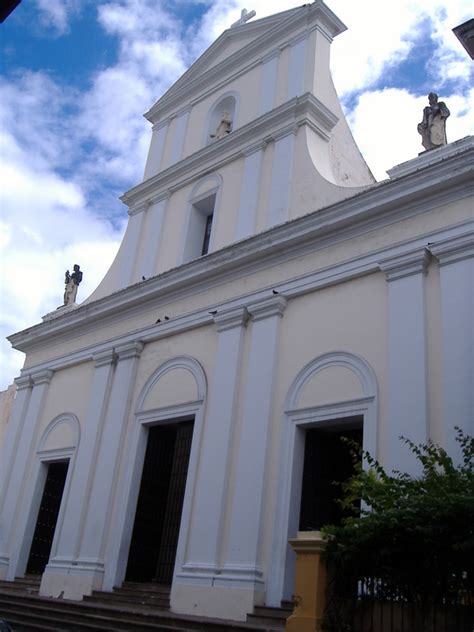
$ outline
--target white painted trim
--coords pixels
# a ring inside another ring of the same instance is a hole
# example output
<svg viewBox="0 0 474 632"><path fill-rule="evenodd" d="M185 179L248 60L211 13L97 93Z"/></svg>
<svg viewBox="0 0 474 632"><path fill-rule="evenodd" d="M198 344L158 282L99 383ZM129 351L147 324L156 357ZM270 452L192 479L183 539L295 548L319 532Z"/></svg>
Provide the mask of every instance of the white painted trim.
<svg viewBox="0 0 474 632"><path fill-rule="evenodd" d="M299 512L304 449L304 436L298 433L299 429L313 427L331 420L360 415L364 416L363 441L363 448L377 458L377 441L378 387L375 372L366 360L359 355L342 351L335 351L321 355L309 363L298 373L287 394L281 420L279 472L277 488L279 491L275 513L272 540L272 556L267 575L267 605L279 606L282 599L290 597L293 587L292 576L294 560L293 554L287 544L288 539L294 536L298 527L296 523ZM361 385L365 397L352 400L342 401L310 407L298 408L299 397L308 381L318 373L333 366L343 367L352 371Z"/></svg>
<svg viewBox="0 0 474 632"><path fill-rule="evenodd" d="M268 138L277 137L289 128L311 124L328 136L336 124L338 119L323 103L312 94L308 92L300 96L294 98L240 127L215 143L204 146L176 164L170 166L154 176L132 188L120 198L127 206L132 207L145 201L152 195L156 195L167 189L178 190L193 181L198 177L203 177L208 173L219 169L244 154L247 148L258 140L263 141Z"/></svg>
<svg viewBox="0 0 474 632"><path fill-rule="evenodd" d="M193 377L196 383L198 397L198 401L203 401L205 398L207 387L205 373L199 362L190 356L180 356L171 359L162 364L148 379L141 392L137 400L135 413L139 414L143 412L143 408L146 398L159 380L168 372L178 369L182 369L188 371Z"/></svg>
<svg viewBox="0 0 474 632"><path fill-rule="evenodd" d="M209 270L210 261L224 256L223 251L198 259L182 267L126 290L118 296L107 297L91 305L85 305L67 319L62 319L53 326L49 322L38 325L8 337L14 348L25 351L41 346L37 340L50 340L53 335L70 338L72 325L83 332L86 323L95 328L99 319L103 324L108 313L114 321L123 317L120 309L131 305L139 312L142 303L151 299L162 300L161 307L167 305L170 301L204 291L209 288L269 267L320 248L324 248L365 233L365 229L346 234L342 231L328 237L321 235L319 240L306 242L301 248L290 250L281 246L280 242L272 243L271 247L259 240L260 249L258 262L252 260L248 266L238 264L239 258L234 252L234 247L225 250L225 265L220 276L216 278ZM382 259L416 249L423 249L430 241L463 235L474 223L469 221L408 240L304 275L283 281L276 287L288 300L322 288L378 272ZM213 321L208 309L218 310L247 305L252 302L268 297L274 286L243 295L229 301L180 316L158 325L152 324L134 332L87 347L71 354L52 359L45 363L22 371L22 376L28 376L31 371L49 368L56 370L90 360L94 354L108 350L115 345L138 339L150 342L209 324ZM278 232L290 231L290 224L273 229ZM246 242L241 246L245 250ZM76 318L78 311L80 318Z"/></svg>
<svg viewBox="0 0 474 632"><path fill-rule="evenodd" d="M44 452L44 447L50 434L61 424L67 424L72 428L74 439L73 443L69 446L66 446L65 449L70 450L76 449L79 444L80 438L80 424L76 415L72 413L62 413L56 417L49 423L44 431L40 440L38 443L37 454Z"/></svg>

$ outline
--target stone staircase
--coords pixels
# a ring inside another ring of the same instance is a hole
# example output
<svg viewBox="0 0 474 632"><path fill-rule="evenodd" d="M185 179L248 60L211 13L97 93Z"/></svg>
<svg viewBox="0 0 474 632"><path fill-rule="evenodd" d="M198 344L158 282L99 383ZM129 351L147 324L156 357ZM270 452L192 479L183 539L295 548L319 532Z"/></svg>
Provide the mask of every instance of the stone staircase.
<svg viewBox="0 0 474 632"><path fill-rule="evenodd" d="M153 585L127 583L110 593L96 592L80 602L42 597L38 596L39 578L27 577L12 582L0 581L0 619L8 622L14 632L145 632L149 630L166 632L281 632L284 628L284 621L291 611L288 605L281 609L275 608L257 607L245 622L227 621L175 614L169 611L169 588Z"/></svg>

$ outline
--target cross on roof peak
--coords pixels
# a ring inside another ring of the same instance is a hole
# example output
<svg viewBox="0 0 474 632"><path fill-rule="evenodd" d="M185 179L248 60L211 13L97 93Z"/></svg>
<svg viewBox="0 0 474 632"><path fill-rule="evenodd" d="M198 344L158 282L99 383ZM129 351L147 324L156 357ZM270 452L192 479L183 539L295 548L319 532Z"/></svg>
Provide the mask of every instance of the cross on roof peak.
<svg viewBox="0 0 474 632"><path fill-rule="evenodd" d="M234 27L244 24L256 15L256 13L253 9L249 12L244 8L241 12L241 18L235 22L231 25L231 28Z"/></svg>

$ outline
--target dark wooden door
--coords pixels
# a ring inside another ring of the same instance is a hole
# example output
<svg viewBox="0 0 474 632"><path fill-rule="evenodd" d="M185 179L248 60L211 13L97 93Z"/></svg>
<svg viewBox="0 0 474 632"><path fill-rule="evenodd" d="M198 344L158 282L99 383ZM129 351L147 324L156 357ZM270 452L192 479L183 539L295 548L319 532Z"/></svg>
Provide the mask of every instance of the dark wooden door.
<svg viewBox="0 0 474 632"><path fill-rule="evenodd" d="M66 479L68 468L68 462L49 463L49 465L43 493L34 534L28 562L26 572L30 574L42 574L49 560L53 540Z"/></svg>
<svg viewBox="0 0 474 632"><path fill-rule="evenodd" d="M193 421L178 424L150 427L130 548L126 577L127 581L154 582L167 585L171 584L175 560L192 438Z"/></svg>
<svg viewBox="0 0 474 632"><path fill-rule="evenodd" d="M362 439L362 427L355 427L338 430L324 429L308 429L305 433L305 449L300 520L299 530L318 530L326 524L339 524L343 516L342 511L336 500L341 496L341 487L337 484L346 481L354 472L354 466L350 450L340 438L349 437L361 445Z"/></svg>

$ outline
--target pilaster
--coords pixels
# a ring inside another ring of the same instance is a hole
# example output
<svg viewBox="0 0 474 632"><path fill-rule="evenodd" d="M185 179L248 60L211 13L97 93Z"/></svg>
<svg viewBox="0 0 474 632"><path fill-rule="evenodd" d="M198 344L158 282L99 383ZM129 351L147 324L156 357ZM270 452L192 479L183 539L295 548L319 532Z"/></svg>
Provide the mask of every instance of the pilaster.
<svg viewBox="0 0 474 632"><path fill-rule="evenodd" d="M15 379L17 390L15 400L9 422L7 428L5 438L0 455L0 579L4 579L6 574L9 562L9 557L6 550L6 542L3 538L6 536L7 524L3 513L4 503L10 484L11 477L14 466L17 461L16 457L26 415L32 388L32 382L30 376L26 375Z"/></svg>
<svg viewBox="0 0 474 632"><path fill-rule="evenodd" d="M464 235L430 244L430 251L438 259L440 269L442 329L443 404L444 445L450 455L459 459L460 451L455 439L454 426L458 426L467 434L474 435L474 258L474 231Z"/></svg>
<svg viewBox="0 0 474 632"><path fill-rule="evenodd" d="M387 442L389 447L388 468L416 474L419 466L405 444L400 440L400 436L408 438L416 443L426 442L428 434L427 395L427 371L424 280L431 255L426 249L422 248L385 259L379 262L380 269L385 272L388 283L388 303L389 307L388 328L388 372L389 380L388 403L388 433Z"/></svg>
<svg viewBox="0 0 474 632"><path fill-rule="evenodd" d="M242 183L240 189L240 200L237 215L236 240L242 239L250 236L255 233L256 220L259 202L262 163L264 150L261 144L246 152L245 157L242 178Z"/></svg>
<svg viewBox="0 0 474 632"><path fill-rule="evenodd" d="M235 449L235 470L233 476L233 491L230 503L227 538L221 579L216 579L214 585L229 586L248 590L255 603L262 599L265 586L261 564L259 546L261 535L268 438L272 407L275 371L277 366L279 324L286 306L286 299L279 295L250 304L247 308L253 320L252 324L250 346L243 396L243 404L238 443Z"/></svg>
<svg viewBox="0 0 474 632"><path fill-rule="evenodd" d="M288 220L289 206L295 137L296 129L290 128L284 131L286 132L275 139L273 151L273 158L270 187L268 199L267 218L267 228L284 222Z"/></svg>
<svg viewBox="0 0 474 632"><path fill-rule="evenodd" d="M8 487L6 490L0 523L0 560L8 557L8 551L11 555L6 578L12 580L16 577L23 574L26 566L26 557L30 547L33 530L29 520L31 507L36 483L29 474L34 464L34 453L38 432L38 424L41 418L48 388L53 376L53 370L42 370L30 375L32 390L27 402L23 401L24 418L20 436L16 444L15 458L11 470ZM21 380L22 388L29 388L28 380Z"/></svg>
<svg viewBox="0 0 474 632"><path fill-rule="evenodd" d="M81 598L83 594L82 589L83 580L80 567L76 559L86 516L86 510L94 476L94 468L96 461L107 402L116 356L113 349L94 355L95 370L89 398L89 402L82 429L81 439L76 455L69 494L55 555L49 562L42 577L40 593L45 596L54 596L62 592L66 598Z"/></svg>
<svg viewBox="0 0 474 632"><path fill-rule="evenodd" d="M152 136L144 174L144 180L145 180L157 174L160 170L163 153L169 126L169 121L165 119L165 121L155 124L152 129Z"/></svg>
<svg viewBox="0 0 474 632"><path fill-rule="evenodd" d="M205 421L206 439L201 448L200 464L195 490L195 496L185 563L177 578L184 577L197 583L212 586L214 579L219 573L219 561L224 525L226 502L229 493L228 484L230 455L234 425L244 332L249 316L245 308L239 307L220 312L213 317L218 333L218 343L215 368L212 382L210 386L207 413ZM188 612L193 612L194 605Z"/></svg>
<svg viewBox="0 0 474 632"><path fill-rule="evenodd" d="M104 572L104 543L109 526L110 516L115 490L116 474L119 468L120 454L124 432L129 413L131 394L133 390L138 362L143 346L142 342L134 342L115 348L117 360L106 408L104 412L103 425L99 446L97 451L96 466L85 513L86 517L82 534L77 561L77 574L82 578L80 587L83 594L90 594L92 590L101 588ZM79 599L83 596L75 592L69 598Z"/></svg>

